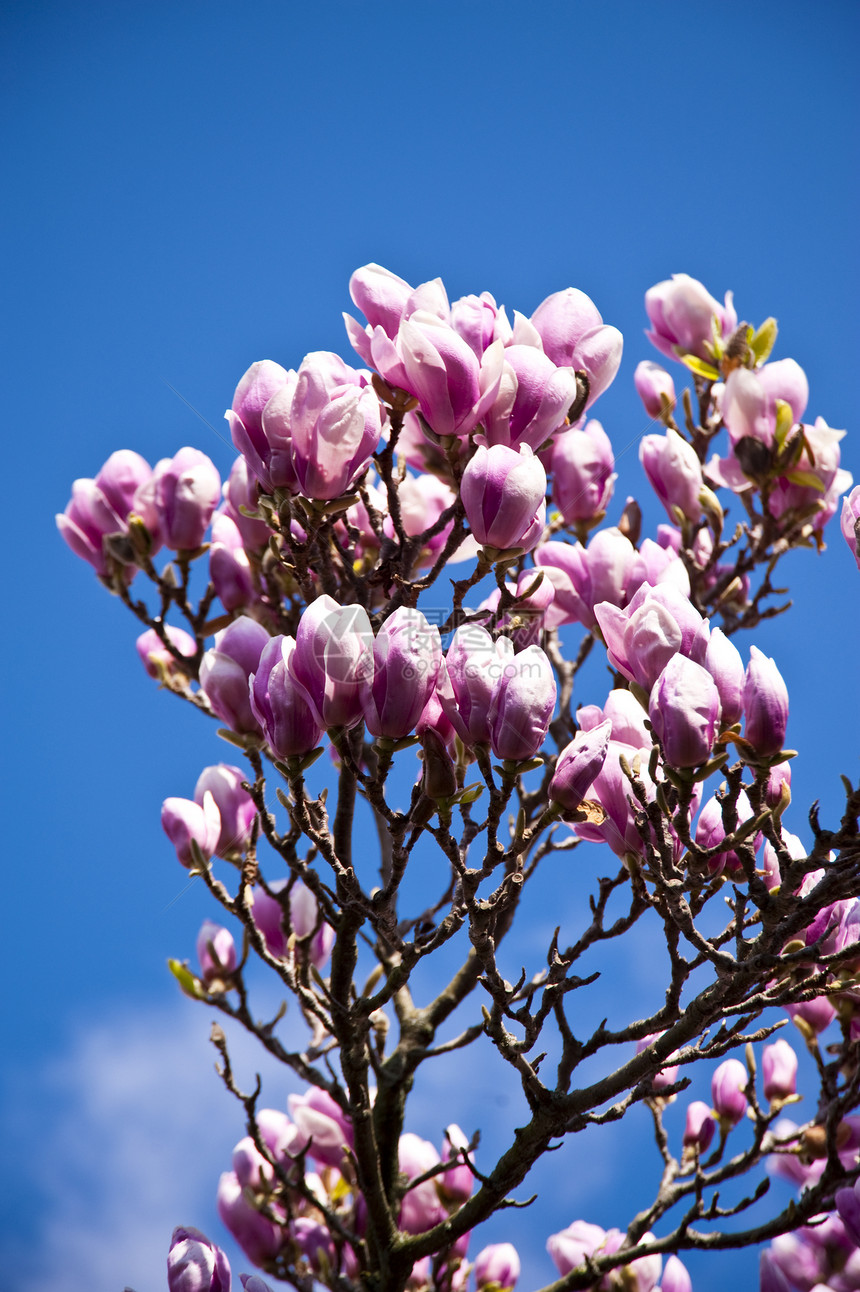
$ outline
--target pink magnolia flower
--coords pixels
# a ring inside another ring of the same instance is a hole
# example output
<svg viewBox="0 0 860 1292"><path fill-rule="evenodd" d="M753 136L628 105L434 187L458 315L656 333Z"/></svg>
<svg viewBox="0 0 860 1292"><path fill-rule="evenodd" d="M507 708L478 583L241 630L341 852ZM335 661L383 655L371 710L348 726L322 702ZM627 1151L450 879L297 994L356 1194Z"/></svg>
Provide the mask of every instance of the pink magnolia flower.
<svg viewBox="0 0 860 1292"><path fill-rule="evenodd" d="M241 379L236 389L231 407L224 415L230 427L232 441L256 479L268 494L278 488L296 489L296 478L292 463L289 410L297 378L296 373L271 360L264 360L253 363Z"/></svg>
<svg viewBox="0 0 860 1292"><path fill-rule="evenodd" d="M611 499L616 478L612 446L600 422L591 418L581 430L575 428L558 435L554 442L551 464L553 483L553 499L567 525L574 525L579 521L595 522L602 517Z"/></svg>
<svg viewBox="0 0 860 1292"><path fill-rule="evenodd" d="M201 545L221 493L220 477L214 465L206 455L194 448L184 447L171 459L164 459L157 463L147 487L160 522L165 545L173 550L193 550Z"/></svg>
<svg viewBox="0 0 860 1292"><path fill-rule="evenodd" d="M479 543L502 550L521 548L531 550L540 538L545 524L545 498L547 483L545 470L528 445L522 444L518 451L502 445L479 446L463 473L461 484L461 497L472 532Z"/></svg>
<svg viewBox="0 0 860 1292"><path fill-rule="evenodd" d="M363 375L348 366L336 355L325 351L307 355L299 368L288 414L292 461L299 492L309 499L320 501L334 500L349 492L366 469L380 441L382 426L379 401ZM270 416L267 409L263 422Z"/></svg>
<svg viewBox="0 0 860 1292"><path fill-rule="evenodd" d="M686 274L674 274L671 279L662 281L646 292L645 307L652 327L647 336L660 352L672 359L677 359L680 354L688 353L707 360L710 356L706 345L713 340L713 321L716 320L721 336L726 337L737 327L737 316L732 304L732 294L727 292L724 306L713 298L702 283Z"/></svg>
<svg viewBox="0 0 860 1292"><path fill-rule="evenodd" d="M634 384L648 415L654 420L662 417L664 395L670 409L674 408L676 401L674 382L670 374L659 365L651 361L645 360L638 364L634 374Z"/></svg>

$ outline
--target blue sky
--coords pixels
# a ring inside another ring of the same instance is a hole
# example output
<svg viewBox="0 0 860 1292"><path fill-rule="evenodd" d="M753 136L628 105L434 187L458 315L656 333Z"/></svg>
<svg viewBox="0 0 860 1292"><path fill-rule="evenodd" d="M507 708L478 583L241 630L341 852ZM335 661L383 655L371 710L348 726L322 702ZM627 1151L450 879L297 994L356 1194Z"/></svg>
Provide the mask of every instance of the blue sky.
<svg viewBox="0 0 860 1292"><path fill-rule="evenodd" d="M643 335L645 289L678 270L697 276L719 297L732 287L741 318L779 318L778 357L795 356L810 376L810 412L847 431L842 460L860 481L856 386L858 336L857 5L765 1L739 8L673 0L547 3L238 3L169 3L7 5L0 19L2 136L7 199L1 216L8 300L3 323L9 467L7 590L5 783L9 791L3 942L8 978L3 998L3 1123L14 1169L4 1172L0 1263L9 1292L111 1292L122 1285L157 1292L172 1223L215 1228L211 1197L241 1127L211 1071L205 1014L177 998L163 965L168 955L189 956L200 920L215 911L181 873L158 825L162 798L191 793L199 768L226 755L209 726L154 689L134 655L135 626L58 539L53 522L75 477L93 475L113 448L134 447L152 462L190 443L205 450L225 475L233 458L222 413L248 364L268 356L294 368L311 349L347 350L340 318L352 269L374 259L415 283L441 274L452 298L484 289L528 315L551 290L582 287L627 341L620 376L596 409L618 453L617 507L637 492L653 525L661 518L644 491L635 445L647 425L631 382L638 359L655 357ZM793 697L789 741L798 748L791 827L806 838L805 805L819 797L825 821L839 809L839 771L857 777L859 575L837 533L823 556L797 552L788 567L796 610L755 637L780 666ZM522 1218L527 1290L552 1277L543 1239L577 1217L622 1226L642 1200L634 1178L651 1163L644 1134L634 1144L611 1134L577 1146L546 1175L552 1200ZM469 1074L462 1121L510 1104L494 1076ZM714 1270L695 1266L697 1292L721 1287L727 1270L751 1286L753 1259L745 1254ZM634 946L604 986L611 999L642 977L649 951ZM436 1075L422 1087L415 1130L436 1139Z"/></svg>

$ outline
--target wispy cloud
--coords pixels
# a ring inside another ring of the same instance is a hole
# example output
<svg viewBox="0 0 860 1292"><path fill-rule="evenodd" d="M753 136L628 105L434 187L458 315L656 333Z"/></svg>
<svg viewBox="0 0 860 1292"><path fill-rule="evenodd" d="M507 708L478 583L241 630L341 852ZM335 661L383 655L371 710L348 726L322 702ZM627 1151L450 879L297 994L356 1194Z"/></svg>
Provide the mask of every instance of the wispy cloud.
<svg viewBox="0 0 860 1292"><path fill-rule="evenodd" d="M103 1020L79 1031L66 1052L36 1074L18 1073L4 1137L18 1163L21 1220L0 1235L0 1264L5 1292L117 1292L127 1285L139 1292L165 1292L165 1258L173 1226L190 1223L222 1237L213 1204L218 1174L229 1167L231 1149L243 1131L241 1110L213 1073L214 1052L207 1040L209 1021L203 1010L181 1001L165 1010ZM240 1074L251 1086L259 1058L247 1041L237 1036L230 1041ZM287 1088L282 1077L271 1077L269 1102L284 1106ZM249 1267L239 1255L233 1269Z"/></svg>

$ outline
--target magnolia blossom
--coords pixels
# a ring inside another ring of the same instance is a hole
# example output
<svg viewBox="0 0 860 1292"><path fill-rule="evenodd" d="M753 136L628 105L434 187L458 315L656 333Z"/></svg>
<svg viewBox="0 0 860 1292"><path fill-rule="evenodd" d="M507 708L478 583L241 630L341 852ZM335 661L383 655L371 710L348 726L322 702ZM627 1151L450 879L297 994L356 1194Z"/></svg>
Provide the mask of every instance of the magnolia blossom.
<svg viewBox="0 0 860 1292"><path fill-rule="evenodd" d="M705 360L710 357L708 347L712 341L714 324L722 337L727 337L737 326L737 316L732 304L732 294L727 292L723 306L713 298L702 283L686 274L674 274L670 280L665 280L648 290L645 297L645 307L651 323L651 331L647 333L650 341L667 357L675 359L687 352Z"/></svg>
<svg viewBox="0 0 860 1292"><path fill-rule="evenodd" d="M529 551L542 535L545 519L546 472L527 444L522 444L518 451L499 444L488 448L480 446L464 471L461 483L461 497L472 532L479 543L503 550L519 548Z"/></svg>

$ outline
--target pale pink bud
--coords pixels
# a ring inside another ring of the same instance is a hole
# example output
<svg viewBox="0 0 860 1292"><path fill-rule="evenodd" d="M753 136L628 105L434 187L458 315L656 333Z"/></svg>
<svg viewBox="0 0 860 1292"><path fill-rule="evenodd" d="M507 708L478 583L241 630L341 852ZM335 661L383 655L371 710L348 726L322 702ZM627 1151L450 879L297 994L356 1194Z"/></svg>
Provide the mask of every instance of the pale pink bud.
<svg viewBox="0 0 860 1292"><path fill-rule="evenodd" d="M710 757L719 726L720 700L716 685L705 668L677 653L669 661L654 684L649 701L649 714L654 731L662 744L666 760L671 766L682 768L701 766Z"/></svg>
<svg viewBox="0 0 860 1292"><path fill-rule="evenodd" d="M860 569L860 486L858 484L844 500L841 515L841 531Z"/></svg>
<svg viewBox="0 0 860 1292"><path fill-rule="evenodd" d="M461 497L472 532L479 543L503 550L521 547L529 551L542 535L545 519L546 472L539 460L527 445L521 445L519 452L499 444L488 448L480 446L466 467L461 480Z"/></svg>
<svg viewBox="0 0 860 1292"><path fill-rule="evenodd" d="M331 1096L321 1089L312 1086L304 1096L292 1095L288 1097L288 1109L298 1129L305 1138L309 1155L322 1166L341 1167L345 1147L353 1148L354 1137L351 1123Z"/></svg>
<svg viewBox="0 0 860 1292"><path fill-rule="evenodd" d="M695 1147L701 1154L706 1152L713 1138L715 1130L715 1123L712 1109L702 1101L694 1101L688 1106L683 1140L683 1144L688 1147Z"/></svg>
<svg viewBox="0 0 860 1292"><path fill-rule="evenodd" d="M557 366L540 350L531 345L513 344L504 349L504 364L499 391L483 422L487 445L501 444L515 447L524 442L535 451L566 422L567 413L576 398L577 391L575 374L571 368Z"/></svg>
<svg viewBox="0 0 860 1292"><path fill-rule="evenodd" d="M410 1189L404 1194L399 1221L401 1229L408 1233L417 1234L425 1231L443 1220L447 1213L440 1200L434 1179L430 1179ZM399 1169L411 1181L440 1163L439 1154L432 1144L411 1133L400 1136L398 1151Z"/></svg>
<svg viewBox="0 0 860 1292"><path fill-rule="evenodd" d="M607 1236L605 1231L596 1225L580 1220L572 1223L567 1229L550 1236L546 1244L548 1252L562 1277L582 1265L586 1257L594 1255L604 1244Z"/></svg>
<svg viewBox="0 0 860 1292"><path fill-rule="evenodd" d="M244 457L240 456L235 461L223 490L224 498L224 514L231 518L241 534L243 544L247 551L258 551L267 545L271 532L265 522L244 515L243 510L252 511L257 510L259 487L257 477L251 472Z"/></svg>
<svg viewBox="0 0 860 1292"><path fill-rule="evenodd" d="M289 414L293 464L300 492L307 498L320 501L331 501L349 492L366 469L379 443L382 431L379 401L363 375L348 366L336 355L325 351L307 355L299 369Z"/></svg>
<svg viewBox="0 0 860 1292"><path fill-rule="evenodd" d="M580 521L596 521L602 516L611 499L616 478L612 446L600 422L591 418L582 430L572 429L558 435L554 442L551 464L553 483L553 499L568 526Z"/></svg>
<svg viewBox="0 0 860 1292"><path fill-rule="evenodd" d="M789 698L785 683L773 659L765 656L757 647L751 646L744 690L745 727L744 734L757 753L766 757L778 753L784 744L788 716Z"/></svg>
<svg viewBox="0 0 860 1292"><path fill-rule="evenodd" d="M473 349L446 321L424 311L418 311L399 327L397 342L402 359L405 388L418 399L423 415L437 436L467 436L477 424L483 411L481 404L481 364Z"/></svg>
<svg viewBox="0 0 860 1292"><path fill-rule="evenodd" d="M198 1230L188 1226L174 1228L167 1260L167 1282L169 1292L230 1292L231 1276L229 1261L221 1249Z"/></svg>
<svg viewBox="0 0 860 1292"><path fill-rule="evenodd" d="M686 274L674 274L671 280L664 280L647 291L644 304L653 329L646 334L659 351L671 359L677 359L680 353L690 353L707 360L709 355L706 345L713 340L713 319L717 320L719 332L725 337L737 327L737 316L731 303L731 293L727 293L724 306L714 299L701 283Z"/></svg>
<svg viewBox="0 0 860 1292"><path fill-rule="evenodd" d="M746 1068L739 1060L730 1058L720 1064L712 1077L711 1090L714 1109L722 1125L728 1130L742 1120L747 1110L747 1098L745 1092L749 1079L749 1075Z"/></svg>
<svg viewBox="0 0 860 1292"><path fill-rule="evenodd" d="M549 798L560 805L568 812L576 812L605 762L613 723L607 720L589 731L580 731L560 755L548 789Z"/></svg>
<svg viewBox="0 0 860 1292"><path fill-rule="evenodd" d="M692 1283L687 1269L676 1255L671 1255L666 1262L661 1279L661 1292L692 1292Z"/></svg>
<svg viewBox="0 0 860 1292"><path fill-rule="evenodd" d="M219 810L221 825L221 831L215 851L218 856L226 856L242 851L249 841L251 830L256 814L256 808L248 792L241 787L248 778L240 768L222 763L204 769L199 776L194 793L195 802L202 805L206 791L211 793Z"/></svg>
<svg viewBox="0 0 860 1292"><path fill-rule="evenodd" d="M249 559L244 549L240 532L234 521L223 512L213 518L209 559L210 578L218 596L227 611L232 611L248 605L254 599L254 588Z"/></svg>
<svg viewBox="0 0 860 1292"><path fill-rule="evenodd" d="M440 1177L439 1186L446 1199L459 1205L466 1201L472 1194L474 1179L471 1169L456 1151L460 1149L468 1149L469 1139L457 1125L453 1124L446 1128L446 1143L443 1151L445 1160L454 1163Z"/></svg>
<svg viewBox="0 0 860 1292"><path fill-rule="evenodd" d="M423 614L415 609L400 606L383 624L373 643L374 666L372 680L365 682L362 689L364 715L368 731L375 736L401 740L412 732L434 690L442 659L441 645L438 628L432 628Z"/></svg>
<svg viewBox="0 0 860 1292"><path fill-rule="evenodd" d="M175 848L180 863L187 868L194 864L193 844L197 845L205 861L214 855L221 829L220 814L211 793L204 794L202 806L184 798L170 797L163 802L161 813L162 827Z"/></svg>
<svg viewBox="0 0 860 1292"><path fill-rule="evenodd" d="M236 389L231 409L224 414L231 431L233 443L265 491L271 494L276 487L295 487L295 476L292 465L289 426L280 418L271 418L268 428L264 426L264 411L279 393L285 396L278 403L278 409L288 408L297 376L272 360L263 360L253 364L242 377Z"/></svg>
<svg viewBox="0 0 860 1292"><path fill-rule="evenodd" d="M205 653L200 668L200 685L215 713L236 732L260 733L260 727L251 710L249 688L249 679L257 670L263 649L270 640L268 632L260 624L246 616L240 616L225 629L215 635L215 646Z"/></svg>
<svg viewBox="0 0 860 1292"><path fill-rule="evenodd" d="M739 721L743 712L743 695L745 680L745 671L739 651L719 627L711 629L706 650L704 664L716 684L721 703L721 722L724 727L733 725Z"/></svg>
<svg viewBox="0 0 860 1292"><path fill-rule="evenodd" d="M201 927L197 940L196 947L202 978L206 984L229 975L236 969L237 960L235 942L229 930L212 922L207 920Z"/></svg>
<svg viewBox="0 0 860 1292"><path fill-rule="evenodd" d="M509 1243L490 1244L475 1257L474 1270L477 1288L482 1289L489 1285L494 1285L503 1290L508 1290L514 1287L520 1275L521 1267L519 1256L513 1245Z"/></svg>
<svg viewBox="0 0 860 1292"><path fill-rule="evenodd" d="M488 715L493 753L499 758L520 761L533 757L544 742L555 704L557 690L551 664L545 653L539 646L533 645L516 655L506 663L501 677L494 691Z"/></svg>
<svg viewBox="0 0 860 1292"><path fill-rule="evenodd" d="M252 712L259 723L269 747L278 759L306 756L319 745L322 735L322 730L304 688L296 679L293 669L296 646L294 639L283 635L269 639L261 654L255 674L250 679L250 700Z"/></svg>
<svg viewBox="0 0 860 1292"><path fill-rule="evenodd" d="M645 360L639 363L634 373L634 384L648 415L653 419L659 419L663 417L664 395L670 409L675 408L676 398L674 383L670 373L653 361Z"/></svg>
<svg viewBox="0 0 860 1292"><path fill-rule="evenodd" d="M151 498L152 469L140 455L130 450L120 450L111 455L94 479L79 479L73 483L72 496L64 513L56 516L56 523L63 539L75 554L88 562L101 577L108 572L102 542L108 535L128 533L128 518L133 512L142 519L150 536L152 552L157 551L161 544L160 522ZM136 571L135 564L129 563L125 568L125 579L130 582ZM131 559L134 555L129 547L128 554Z"/></svg>
<svg viewBox="0 0 860 1292"><path fill-rule="evenodd" d="M652 1079L652 1085L655 1091L660 1091L671 1085L676 1081L679 1069L678 1064L671 1064L662 1068ZM662 1035L658 1033L641 1038L636 1044L636 1053L638 1054L648 1049L650 1045Z"/></svg>
<svg viewBox="0 0 860 1292"><path fill-rule="evenodd" d="M627 583L637 556L636 551L629 539L616 527L598 531L585 549L579 544L552 542L541 544L535 553L535 562L552 581L555 593L554 612L558 611L557 623L579 622L591 630L595 625L595 606L606 601L620 607L627 599Z"/></svg>
<svg viewBox="0 0 860 1292"><path fill-rule="evenodd" d="M762 1066L765 1097L772 1103L776 1101L781 1102L796 1092L797 1056L788 1042L781 1038L764 1048L762 1056Z"/></svg>
<svg viewBox="0 0 860 1292"><path fill-rule="evenodd" d="M835 1010L833 1005L827 997L818 997L797 1005L789 1005L785 1007L787 1011L793 1020L801 1020L817 1034L823 1032L835 1018Z"/></svg>
<svg viewBox="0 0 860 1292"><path fill-rule="evenodd" d="M444 711L465 745L489 744L491 739L489 713L495 689L506 666L513 657L513 646L508 638L500 637L494 642L487 630L475 624L465 624L456 630L437 680L437 693Z"/></svg>
<svg viewBox="0 0 860 1292"><path fill-rule="evenodd" d="M407 282L378 264L371 263L356 270L350 279L349 290L352 301L363 313L371 327L382 326L387 335L392 339L396 336L403 314L413 290Z"/></svg>
<svg viewBox="0 0 860 1292"><path fill-rule="evenodd" d="M610 663L630 680L636 682L649 692L670 659L679 652L689 658L700 650L704 655L704 621L686 597L674 588L664 583L655 588L645 585L640 588L624 611L609 603L596 604L594 613L606 643Z"/></svg>
<svg viewBox="0 0 860 1292"><path fill-rule="evenodd" d="M292 674L305 690L319 725L324 729L356 726L363 718L362 688L373 679L373 634L366 610L356 605L341 607L329 595L323 595L309 605L302 616L296 633L296 648L290 662Z"/></svg>
<svg viewBox="0 0 860 1292"><path fill-rule="evenodd" d="M262 1216L247 1199L242 1185L233 1171L221 1175L217 1195L217 1208L222 1221L252 1263L263 1266L279 1252L284 1237L282 1229Z"/></svg>
<svg viewBox="0 0 860 1292"><path fill-rule="evenodd" d="M640 443L640 459L648 479L671 518L675 520L675 510L679 511L690 521L698 521L702 510L699 495L703 485L701 464L693 447L674 428L668 428L664 435L647 435Z"/></svg>
<svg viewBox="0 0 860 1292"><path fill-rule="evenodd" d="M167 649L158 633L153 629L149 629L136 639L136 648L142 663L150 677L160 680L162 676L162 670L172 676L183 674L183 669L172 653ZM180 654L191 660L195 656L197 647L194 638L184 630L165 624L165 632L170 641Z"/></svg>
<svg viewBox="0 0 860 1292"><path fill-rule="evenodd" d="M194 448L184 447L171 459L162 459L155 467L151 484L153 502L160 520L165 545L175 550L193 550L201 545L221 493L220 477L214 465L206 455Z"/></svg>

